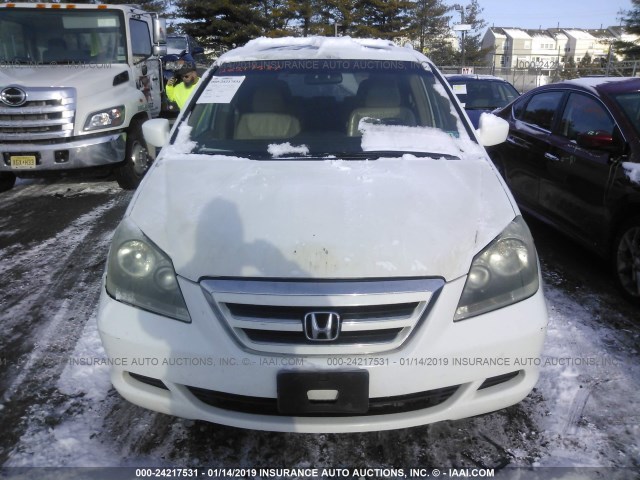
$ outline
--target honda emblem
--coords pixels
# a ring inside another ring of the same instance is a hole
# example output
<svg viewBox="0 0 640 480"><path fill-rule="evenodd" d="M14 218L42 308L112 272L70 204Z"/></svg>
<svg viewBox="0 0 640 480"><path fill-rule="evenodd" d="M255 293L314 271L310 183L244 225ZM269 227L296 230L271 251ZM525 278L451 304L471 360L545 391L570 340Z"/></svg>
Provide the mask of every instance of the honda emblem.
<svg viewBox="0 0 640 480"><path fill-rule="evenodd" d="M324 342L337 340L340 331L341 318L339 314L335 312L331 312L327 311L323 312L308 312L304 318L304 332L307 339L311 341Z"/></svg>

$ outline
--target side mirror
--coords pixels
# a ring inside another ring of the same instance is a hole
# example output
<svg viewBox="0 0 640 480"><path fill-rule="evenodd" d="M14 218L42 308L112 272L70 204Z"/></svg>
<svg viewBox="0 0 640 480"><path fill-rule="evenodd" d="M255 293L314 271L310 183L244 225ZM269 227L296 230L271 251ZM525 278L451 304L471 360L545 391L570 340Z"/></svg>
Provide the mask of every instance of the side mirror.
<svg viewBox="0 0 640 480"><path fill-rule="evenodd" d="M506 141L509 131L509 122L490 113L482 113L478 123L479 127L476 131L476 135L481 145L486 147L496 145Z"/></svg>
<svg viewBox="0 0 640 480"><path fill-rule="evenodd" d="M153 43L160 44L166 44L166 19L155 16L152 21L153 31Z"/></svg>
<svg viewBox="0 0 640 480"><path fill-rule="evenodd" d="M192 54L204 54L204 48L200 46L198 46L193 48Z"/></svg>
<svg viewBox="0 0 640 480"><path fill-rule="evenodd" d="M618 146L613 137L610 133L602 131L591 131L589 132L581 133L577 135L577 145L581 148L607 151L611 152L612 151L618 150Z"/></svg>
<svg viewBox="0 0 640 480"><path fill-rule="evenodd" d="M157 57L162 57L167 55L167 46L165 45L153 45L153 55Z"/></svg>
<svg viewBox="0 0 640 480"><path fill-rule="evenodd" d="M169 125L169 119L158 118L149 120L143 123L142 126L143 135L145 140L148 144L158 148L163 146L168 143L170 130Z"/></svg>

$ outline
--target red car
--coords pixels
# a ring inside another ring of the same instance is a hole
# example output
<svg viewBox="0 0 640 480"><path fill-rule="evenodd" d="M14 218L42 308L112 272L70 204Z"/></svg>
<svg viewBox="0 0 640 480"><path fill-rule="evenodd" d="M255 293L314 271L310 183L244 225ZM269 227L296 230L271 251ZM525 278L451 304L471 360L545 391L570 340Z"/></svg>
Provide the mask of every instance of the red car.
<svg viewBox="0 0 640 480"><path fill-rule="evenodd" d="M610 260L616 282L626 297L640 304L640 139L640 78L594 78L572 80L539 87L520 97L496 113L511 124L507 142L491 148L490 155L512 191L521 209L551 225Z"/></svg>

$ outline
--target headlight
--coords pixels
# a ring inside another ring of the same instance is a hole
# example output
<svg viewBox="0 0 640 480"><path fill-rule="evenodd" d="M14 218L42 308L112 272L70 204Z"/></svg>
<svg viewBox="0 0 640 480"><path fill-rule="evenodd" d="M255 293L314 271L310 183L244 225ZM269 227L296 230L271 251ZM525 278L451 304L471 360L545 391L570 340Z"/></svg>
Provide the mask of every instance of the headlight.
<svg viewBox="0 0 640 480"><path fill-rule="evenodd" d="M107 291L115 300L162 315L190 323L190 317L177 281L175 270L169 257L154 244L130 221L125 219L116 230L109 253L107 265L106 284Z"/></svg>
<svg viewBox="0 0 640 480"><path fill-rule="evenodd" d="M119 106L92 113L89 115L84 127L84 130L92 130L119 126L123 124L125 119L125 106Z"/></svg>
<svg viewBox="0 0 640 480"><path fill-rule="evenodd" d="M454 322L460 320L482 314L517 302L525 299L536 293L539 287L538 262L533 240L529 230L523 218L519 216L496 238L482 251L474 257L454 318Z"/></svg>

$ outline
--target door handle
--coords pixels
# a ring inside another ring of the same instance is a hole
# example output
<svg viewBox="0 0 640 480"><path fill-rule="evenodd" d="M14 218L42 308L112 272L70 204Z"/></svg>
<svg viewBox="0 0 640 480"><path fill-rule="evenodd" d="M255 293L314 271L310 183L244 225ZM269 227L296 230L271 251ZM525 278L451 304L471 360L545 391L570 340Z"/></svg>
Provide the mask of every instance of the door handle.
<svg viewBox="0 0 640 480"><path fill-rule="evenodd" d="M547 152L547 153L544 154L544 157L549 160L554 161L560 161L560 158L554 155Z"/></svg>

